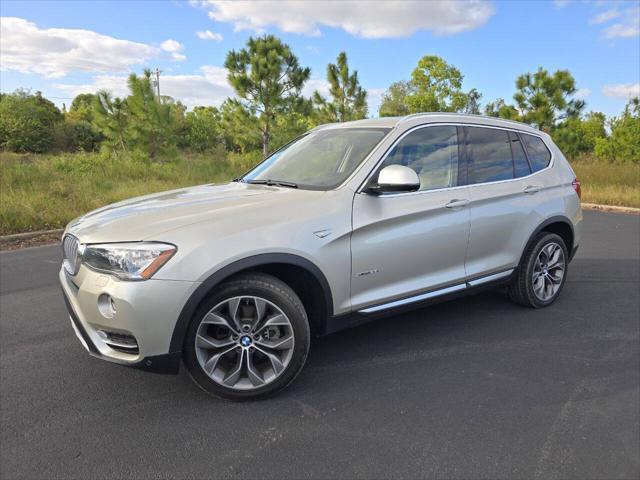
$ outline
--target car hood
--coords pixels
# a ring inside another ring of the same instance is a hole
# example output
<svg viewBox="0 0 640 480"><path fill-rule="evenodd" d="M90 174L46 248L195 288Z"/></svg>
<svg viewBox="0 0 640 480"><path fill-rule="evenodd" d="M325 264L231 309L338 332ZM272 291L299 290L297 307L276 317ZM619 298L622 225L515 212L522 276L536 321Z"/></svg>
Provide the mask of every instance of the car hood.
<svg viewBox="0 0 640 480"><path fill-rule="evenodd" d="M84 243L114 242L152 240L154 236L167 231L205 221L213 220L221 215L241 214L241 210L248 208L268 208L271 199L304 193L294 189L237 183L222 185L205 185L175 190L134 198L107 206L91 212L74 220L68 225L67 232L76 236Z"/></svg>

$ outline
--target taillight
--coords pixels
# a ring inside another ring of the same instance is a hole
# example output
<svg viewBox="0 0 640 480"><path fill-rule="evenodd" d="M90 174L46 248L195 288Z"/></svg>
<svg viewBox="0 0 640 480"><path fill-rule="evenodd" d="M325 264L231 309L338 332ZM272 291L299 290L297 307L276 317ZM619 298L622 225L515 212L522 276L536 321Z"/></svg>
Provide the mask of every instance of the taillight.
<svg viewBox="0 0 640 480"><path fill-rule="evenodd" d="M579 198L581 198L581 186L580 181L576 178L575 178L572 183L572 186L574 189Z"/></svg>

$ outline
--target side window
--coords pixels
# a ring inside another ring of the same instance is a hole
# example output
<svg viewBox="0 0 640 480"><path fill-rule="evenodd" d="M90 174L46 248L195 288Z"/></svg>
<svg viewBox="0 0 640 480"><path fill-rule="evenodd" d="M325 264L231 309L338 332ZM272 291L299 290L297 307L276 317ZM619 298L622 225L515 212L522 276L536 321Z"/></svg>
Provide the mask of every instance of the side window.
<svg viewBox="0 0 640 480"><path fill-rule="evenodd" d="M518 178L526 176L531 173L530 167L522 145L519 138L517 134L513 132L509 132L509 136L514 164L514 169L515 177Z"/></svg>
<svg viewBox="0 0 640 480"><path fill-rule="evenodd" d="M536 172L545 168L549 165L551 158L551 154L541 138L534 136L525 134L521 134L524 143L530 160L533 171Z"/></svg>
<svg viewBox="0 0 640 480"><path fill-rule="evenodd" d="M503 130L478 127L466 127L468 140L472 162L472 183L484 183L510 179L514 179L514 168L508 132Z"/></svg>
<svg viewBox="0 0 640 480"><path fill-rule="evenodd" d="M457 130L455 126L433 126L421 128L408 134L393 148L383 163L382 168L391 165L403 165L413 169L417 174L420 180L420 191L456 186L458 178L458 149Z"/></svg>

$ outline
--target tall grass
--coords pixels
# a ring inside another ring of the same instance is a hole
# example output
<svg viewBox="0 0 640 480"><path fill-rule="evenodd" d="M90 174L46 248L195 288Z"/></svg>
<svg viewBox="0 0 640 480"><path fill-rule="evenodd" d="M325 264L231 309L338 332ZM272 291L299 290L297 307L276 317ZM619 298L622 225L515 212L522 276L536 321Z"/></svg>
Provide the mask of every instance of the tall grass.
<svg viewBox="0 0 640 480"><path fill-rule="evenodd" d="M259 153L244 155L219 153L182 156L170 161L159 163L152 163L128 156L115 157L96 153L81 153L54 155L22 155L10 153L0 153L0 235L5 234L63 227L72 219L93 209L130 197L198 184L225 182L244 172L261 159Z"/></svg>
<svg viewBox="0 0 640 480"><path fill-rule="evenodd" d="M572 166L581 183L582 197L583 202L609 205L635 207L640 207L640 165L629 163L618 164L602 162L588 157L572 161Z"/></svg>
<svg viewBox="0 0 640 480"><path fill-rule="evenodd" d="M95 153L80 153L53 155L24 155L0 152L0 235L62 227L72 219L93 209L130 197L197 184L225 182L244 172L260 160L260 152L243 155L220 152L208 154L183 155L173 160L160 163L154 163L130 156L111 156ZM571 163L582 184L583 202L640 207L640 167L632 164L608 164L586 158Z"/></svg>

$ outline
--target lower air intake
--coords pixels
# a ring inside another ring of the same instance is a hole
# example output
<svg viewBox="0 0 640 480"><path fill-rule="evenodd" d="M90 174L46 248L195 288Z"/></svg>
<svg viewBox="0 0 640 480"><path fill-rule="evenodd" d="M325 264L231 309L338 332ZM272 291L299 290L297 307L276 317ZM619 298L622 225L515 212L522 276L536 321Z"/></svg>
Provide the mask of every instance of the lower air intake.
<svg viewBox="0 0 640 480"><path fill-rule="evenodd" d="M139 349L137 341L135 337L129 334L100 330L98 333L105 343L114 350L124 353L135 355L139 354Z"/></svg>

